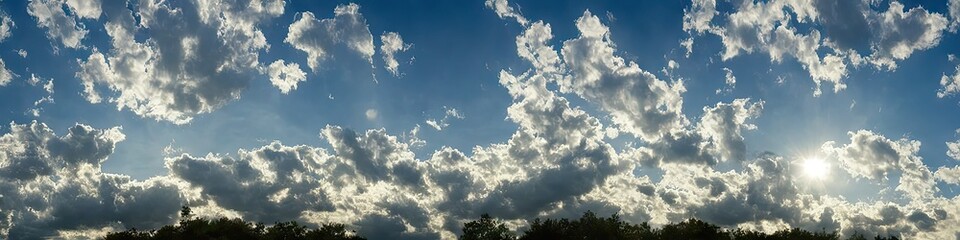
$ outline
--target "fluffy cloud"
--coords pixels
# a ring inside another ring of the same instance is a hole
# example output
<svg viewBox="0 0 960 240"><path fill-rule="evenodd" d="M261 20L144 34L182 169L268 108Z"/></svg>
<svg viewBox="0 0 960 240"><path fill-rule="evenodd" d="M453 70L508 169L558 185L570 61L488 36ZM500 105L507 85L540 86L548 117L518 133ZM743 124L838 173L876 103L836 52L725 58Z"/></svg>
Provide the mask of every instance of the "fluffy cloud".
<svg viewBox="0 0 960 240"><path fill-rule="evenodd" d="M306 80L306 73L302 71L299 64L295 63L285 63L283 59L275 61L269 65L267 70L271 83L281 91L281 93L286 94L293 90L296 90L298 83Z"/></svg>
<svg viewBox="0 0 960 240"><path fill-rule="evenodd" d="M412 143L391 135L384 129L360 131L329 125L319 131L323 147L272 142L261 147L237 150L236 154L177 155L164 158L167 174L142 181L100 171L100 166L124 138L120 128L96 129L79 123L61 137L42 123L11 124L10 132L0 137L0 238L32 238L78 236L95 237L103 232L131 227L150 228L174 222L179 205L189 205L202 215L226 215L264 222L293 219L309 224L344 222L364 235L389 238L454 239L463 222L488 212L522 227L525 219L537 217L571 217L590 209L602 214L618 213L630 221L660 224L696 217L731 227L770 230L793 226L811 230L839 228L842 234L895 234L901 237L939 239L954 237L960 218L960 200L940 197L932 179L950 179L953 170L939 170L933 175L917 155L921 143L909 139L893 140L866 130L851 132L849 144L825 143L822 149L827 160L838 162L843 170L834 173L878 181L899 175L899 190L912 198L907 203L878 200L854 200L829 194L800 176L797 157L763 153L750 157L743 136L763 109L764 101L743 99L707 105L692 122L681 112L683 83L663 81L616 55L607 27L588 11L574 23L581 35L564 42L559 52L552 44L551 26L541 21L526 24L516 39L518 57L530 64L530 70L501 70L498 79L512 100L506 111L508 120L516 124L516 132L502 142L473 147L469 153L445 146L425 157L411 152ZM113 18L107 26L115 48L108 54L96 52L83 62L82 76L113 76L112 81L123 81L113 68L138 61L135 53L165 54L160 40L137 43L131 29L146 31L163 21L173 21L167 6L146 4L140 9L144 25L138 28L130 15L102 14ZM261 15L201 14L197 23L212 24L228 19L254 32ZM643 143L618 150L606 141L611 128L630 133ZM306 12L294 24L333 24L339 19L361 19L353 6L340 6L334 19L305 21ZM255 55L265 46L252 44L245 61L223 58L221 63L258 65ZM214 43L228 45L223 38L201 35L185 45ZM576 103L587 104L610 118L597 118ZM446 116L455 117L460 113L447 109ZM103 81L84 81L91 88ZM246 11L259 11L270 8L240 8ZM294 65L278 61L276 68ZM148 67L166 67L160 61ZM87 92L88 99L99 96Z"/></svg>
<svg viewBox="0 0 960 240"><path fill-rule="evenodd" d="M102 86L114 93L107 99L121 109L128 108L138 115L179 124L187 123L197 114L212 112L228 102L239 97L241 91L245 89L260 65L258 58L259 52L269 47L258 25L261 21L278 16L283 13L284 1L253 2L225 0L190 2L174 6L170 3L159 1L143 1L134 12L122 4L104 4L104 14L111 17L104 26L111 40L112 48L109 52L101 52L95 49L86 60L78 60L81 70L75 75L83 81L85 99L95 104L103 100L98 86ZM152 35L148 39L138 40L134 35L145 33Z"/></svg>
<svg viewBox="0 0 960 240"><path fill-rule="evenodd" d="M352 4L337 6L334 12L334 17L329 19L317 19L312 12L305 12L299 13L297 19L288 28L288 34L283 41L306 53L308 65L314 72L318 71L322 62L331 57L331 50L340 45L344 45L372 63L372 57L375 52L373 38L365 19L359 11L360 5Z"/></svg>
<svg viewBox="0 0 960 240"><path fill-rule="evenodd" d="M81 42L89 31L78 21L84 18L95 19L99 18L100 14L100 2L95 0L31 0L27 9L29 14L37 19L38 27L42 27L47 29L47 37L52 40L56 40L68 48L78 48L83 47ZM64 10L68 8L69 12Z"/></svg>
<svg viewBox="0 0 960 240"><path fill-rule="evenodd" d="M938 98L944 98L955 94L960 93L960 66L957 66L956 70L955 70L954 74L949 76L945 74L943 74L940 80L940 85L942 87L938 90L937 95Z"/></svg>
<svg viewBox="0 0 960 240"><path fill-rule="evenodd" d="M495 11L495 12L501 19L514 18L519 24L523 25L527 25L529 22L519 11L511 6L507 0L485 0L485 6Z"/></svg>
<svg viewBox="0 0 960 240"><path fill-rule="evenodd" d="M44 124L34 122L29 124L11 124L9 132L0 137L0 194L3 198L0 204L3 213L0 219L0 236L16 239L56 237L67 232L92 228L123 229L128 227L151 228L167 224L173 220L181 201L180 192L174 184L162 178L155 178L145 181L135 181L126 176L100 173L100 165L112 154L116 144L125 138L118 128L100 130L80 124L71 127L66 135L58 136Z"/></svg>
<svg viewBox="0 0 960 240"><path fill-rule="evenodd" d="M822 146L823 151L836 157L841 164L842 168L853 176L879 181L885 181L892 172L897 172L901 173L899 184L896 189L903 192L915 200L932 197L937 190L934 184L932 174L928 167L923 163L917 153L920 147L920 141L903 139L895 141L867 130L861 130L854 132L849 132L850 143L842 146L834 146L835 142L827 142Z"/></svg>
<svg viewBox="0 0 960 240"><path fill-rule="evenodd" d="M949 0L948 3L948 13L951 20L950 25L950 31L955 32L960 24L960 0Z"/></svg>
<svg viewBox="0 0 960 240"><path fill-rule="evenodd" d="M5 64L3 60L1 58L0 60L0 86L4 86L10 83L15 75L14 73L7 69Z"/></svg>
<svg viewBox="0 0 960 240"><path fill-rule="evenodd" d="M712 107L704 107L704 112L699 122L691 129L686 128L673 131L663 138L644 147L636 149L634 153L639 160L641 164L648 166L658 166L664 163L697 164L712 165L729 160L741 161L746 159L746 145L742 136L743 130L755 129L754 125L748 123L747 121L757 117L762 109L763 102L752 102L748 99L737 99L730 103L718 103Z"/></svg>
<svg viewBox="0 0 960 240"><path fill-rule="evenodd" d="M878 13L876 20L879 26L875 26L872 47L876 49L870 56L872 62L879 67L896 68L896 61L906 59L915 51L929 49L938 44L943 32L947 28L948 20L939 13L931 13L920 7L912 8L905 12L904 7L901 3L895 1L890 3L889 7L886 12Z"/></svg>
<svg viewBox="0 0 960 240"><path fill-rule="evenodd" d="M3 11L1 14L0 12L0 41L2 41L6 39L12 35L12 31L15 27L15 24L11 17Z"/></svg>
<svg viewBox="0 0 960 240"><path fill-rule="evenodd" d="M952 167L941 167L936 171L934 175L937 180L953 184L960 184L960 166L956 166ZM955 160L960 160L960 140L946 143L947 149L946 155ZM957 129L958 133L960 133L960 129Z"/></svg>
<svg viewBox="0 0 960 240"><path fill-rule="evenodd" d="M587 11L575 23L580 32L580 37L563 42L562 54L564 62L571 72L570 76L559 80L560 91L567 93L575 93L585 99L597 104L611 115L614 123L624 131L648 141L656 140L673 129L683 126L686 120L681 113L682 101L680 94L686 90L681 83L669 83L658 79L653 74L641 69L635 62L627 62L623 58L614 55L614 45L609 37L609 28L602 24L598 18Z"/></svg>
<svg viewBox="0 0 960 240"><path fill-rule="evenodd" d="M399 62L395 59L395 54L399 52L403 52L409 49L412 46L409 44L404 42L400 35L394 32L388 32L381 35L381 40L382 44L380 48L381 54L385 63L385 68L393 74L398 76L398 72Z"/></svg>
<svg viewBox="0 0 960 240"><path fill-rule="evenodd" d="M428 125L438 131L442 130L450 125L449 121L452 119L463 119L465 118L462 113L455 108L444 106L444 116L440 120L432 119L428 119L424 122Z"/></svg>
<svg viewBox="0 0 960 240"><path fill-rule="evenodd" d="M848 63L857 66L866 61L881 69L894 70L898 61L906 59L916 51L925 50L937 45L948 24L947 19L938 13L931 13L921 7L905 10L904 5L896 1L890 2L885 10L876 10L873 5L865 1L791 1L787 0L765 1L745 1L740 4L734 4L725 18L717 18L716 1L693 0L691 6L684 11L684 30L692 35L684 44L690 52L693 38L704 33L710 33L721 37L725 49L722 56L725 61L744 53L767 52L772 62L781 62L786 57L795 58L809 73L816 85L814 94L819 96L823 82L832 84L835 92L845 89L844 79L848 73ZM805 26L806 30L799 30L797 26Z"/></svg>

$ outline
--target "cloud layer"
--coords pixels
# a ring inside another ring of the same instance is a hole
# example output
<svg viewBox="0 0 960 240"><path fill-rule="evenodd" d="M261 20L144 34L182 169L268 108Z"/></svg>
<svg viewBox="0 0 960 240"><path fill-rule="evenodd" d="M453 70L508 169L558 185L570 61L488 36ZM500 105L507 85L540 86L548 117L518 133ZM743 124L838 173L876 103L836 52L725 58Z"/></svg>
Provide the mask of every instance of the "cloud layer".
<svg viewBox="0 0 960 240"><path fill-rule="evenodd" d="M683 112L685 81L660 78L624 56L611 37L613 29L587 10L571 24L576 30L570 39L555 40L550 22L530 20L506 0L484 2L495 16L517 23L516 55L529 68L499 70L496 80L510 98L505 117L515 126L508 139L463 150L445 146L425 156L412 150L418 142L389 134L386 129L357 130L333 125L322 127L317 144L289 145L276 141L231 153L157 155L167 172L143 181L101 171L125 136L121 127L99 129L79 123L60 133L43 123L10 124L8 132L0 136L0 238L91 237L126 228L152 228L174 222L180 205L192 206L200 216L229 216L267 223L292 219L309 224L342 222L366 236L388 239L455 239L462 223L485 213L507 219L513 229L523 229L526 219L541 217L571 217L588 210L604 214L619 213L626 221L662 224L694 217L725 226L767 230L796 227L812 230L839 229L842 234L892 234L907 238L940 239L956 237L960 220L960 197L945 198L936 184L960 184L960 167L946 166L932 171L918 154L922 143L908 138L892 139L872 130L850 131L847 139L826 142L811 156L790 156L750 149L744 137L766 108L764 99L738 98ZM261 64L260 54L270 49L260 25L284 14L284 1L143 1L134 8L90 1L33 1L28 8L48 37L69 48L82 48L87 29L79 22L103 19L111 49L96 50L78 61L85 100L95 103L108 102L147 118L184 124L197 115L211 112L236 99L255 77L262 77L287 95L308 77L297 62L281 59ZM715 1L697 0L684 12L683 27L692 37L686 46L692 51L693 39L705 33L719 36L724 47L723 60L755 52L766 52L774 63L791 57L804 66L817 85L827 81L839 92L849 70L863 64L890 71L915 52L931 48L956 20L951 0L950 21L941 14L892 2L883 6L866 2L746 1L721 14ZM330 19L306 11L295 14L283 42L302 53L313 74L326 67L337 54L349 53L372 65L377 48L358 4L337 5ZM397 54L411 48L396 32L383 33L380 49L387 71L399 76ZM892 192L895 198L846 198L823 186L845 182ZM805 179L807 158L819 157L830 171L827 179ZM439 131L449 126L448 120L465 118L458 110L444 107L444 116L425 123ZM955 94L956 77L943 76L943 95ZM960 142L946 142L949 157L960 160ZM731 70L725 69L726 83L732 88L736 81ZM0 86L14 75L0 70ZM634 141L619 149L614 144L625 138ZM376 120L378 111L369 108L366 118ZM862 31L866 39L844 35ZM800 31L799 24L819 27Z"/></svg>

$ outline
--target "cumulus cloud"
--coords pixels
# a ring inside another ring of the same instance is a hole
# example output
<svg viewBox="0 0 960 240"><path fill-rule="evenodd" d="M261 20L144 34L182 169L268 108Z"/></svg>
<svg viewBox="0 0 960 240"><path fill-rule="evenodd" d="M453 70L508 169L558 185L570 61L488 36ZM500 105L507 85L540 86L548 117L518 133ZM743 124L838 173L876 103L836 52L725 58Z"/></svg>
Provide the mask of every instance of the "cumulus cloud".
<svg viewBox="0 0 960 240"><path fill-rule="evenodd" d="M742 134L744 130L755 129L755 126L746 121L757 117L763 107L763 102L752 102L748 99L737 99L730 103L718 103L712 107L704 107L700 121L694 127L675 130L657 142L651 142L648 146L635 149L632 154L645 166L658 166L667 163L714 165L719 162L728 160L741 161L746 159L746 146Z"/></svg>
<svg viewBox="0 0 960 240"><path fill-rule="evenodd" d="M906 59L915 51L929 49L938 44L948 23L947 19L938 13L931 13L920 7L913 8L904 12L904 5L893 0L885 12L879 13L876 19L879 26L875 27L874 34L875 41L872 45L876 50L870 55L872 61L877 67L897 68L896 61Z"/></svg>
<svg viewBox="0 0 960 240"><path fill-rule="evenodd" d="M960 184L960 166L947 167L945 166L938 168L934 175L937 180L953 184ZM955 160L960 161L960 140L956 141L946 142L947 150L946 155ZM960 128L956 131L960 134Z"/></svg>
<svg viewBox="0 0 960 240"><path fill-rule="evenodd" d="M568 40L563 43L562 53L564 62L571 72L570 76L559 80L558 84L562 92L576 94L589 101L597 104L613 118L613 122L623 131L648 141L656 140L670 131L684 125L687 121L681 113L682 99L680 95L685 89L681 82L669 83L659 79L651 73L639 68L637 64L614 55L614 45L609 36L609 28L601 23L597 17L586 11L576 22L577 29L581 32L577 39Z"/></svg>
<svg viewBox="0 0 960 240"><path fill-rule="evenodd" d="M949 0L948 3L948 17L949 15L951 21L950 24L950 31L955 32L960 24L960 0Z"/></svg>
<svg viewBox="0 0 960 240"><path fill-rule="evenodd" d="M228 102L238 98L260 66L259 53L269 47L258 26L259 22L283 14L284 1L251 2L217 1L188 2L174 6L167 2L145 1L137 9L129 10L123 2L104 4L103 14L110 17L104 25L112 47L107 53L96 49L85 59L78 60L81 70L75 74L83 82L85 98L92 103L98 103L104 100L100 88L107 88L111 94L106 100L117 105L118 110L126 108L141 116L182 124L189 122L195 115L214 111ZM140 40L134 36L144 33L151 35L148 39ZM77 2L77 7L89 5Z"/></svg>
<svg viewBox="0 0 960 240"><path fill-rule="evenodd" d="M82 41L85 37L89 30L79 21L84 18L95 19L99 18L100 14L100 2L96 0L35 0L29 2L27 10L30 15L37 19L38 27L47 28L47 37L60 43L69 48L78 48L83 47ZM65 11L65 9L70 9L70 11Z"/></svg>
<svg viewBox="0 0 960 240"><path fill-rule="evenodd" d="M182 201L180 193L175 184L162 178L154 178L144 181L137 181L125 176L100 172L100 165L112 154L117 143L125 139L119 128L95 129L89 126L78 124L70 128L66 135L58 136L45 124L34 122L27 124L11 124L8 132L0 137L0 194L4 199L0 204L0 236L13 239L48 238L62 238L65 233L93 228L97 229L154 228L172 222Z"/></svg>
<svg viewBox="0 0 960 240"><path fill-rule="evenodd" d="M271 83L281 91L281 93L286 94L293 90L296 90L298 83L306 80L306 73L302 71L299 64L295 63L285 63L283 59L275 61L269 65L267 70Z"/></svg>
<svg viewBox="0 0 960 240"><path fill-rule="evenodd" d="M311 12L303 12L298 14L296 19L288 28L288 33L284 41L297 49L306 53L308 65L314 72L318 71L322 63L332 56L333 47L345 46L354 51L372 64L372 57L375 52L373 38L365 19L359 11L360 5L351 3L347 5L340 5L335 8L333 18L325 19L319 19Z"/></svg>
<svg viewBox="0 0 960 240"><path fill-rule="evenodd" d="M0 59L0 86L5 86L10 83L15 75L13 72L8 69L7 69L6 65L2 59Z"/></svg>
<svg viewBox="0 0 960 240"><path fill-rule="evenodd" d="M8 38L12 35L12 30L16 27L15 23L12 19L8 14L4 12L0 12L0 41L3 41Z"/></svg>
<svg viewBox="0 0 960 240"><path fill-rule="evenodd" d="M820 95L823 83L832 83L835 93L843 90L846 86L843 80L849 73L848 64L855 66L867 62L878 68L889 70L896 70L897 62L909 58L914 52L929 49L938 44L948 24L947 18L938 13L932 13L919 6L906 10L903 4L893 0L885 9L875 9L881 4L873 4L863 1L746 1L732 6L731 11L725 14L717 12L716 1L692 0L691 6L684 11L684 30L690 34L691 38L683 42L689 53L694 38L705 33L720 36L724 48L722 59L728 60L745 53L764 52L768 53L772 62L781 62L788 57L796 59L808 72L815 84L814 95Z"/></svg>
<svg viewBox="0 0 960 240"><path fill-rule="evenodd" d="M920 199L932 197L937 190L934 184L931 171L921 160L917 153L920 147L920 141L906 139L892 140L868 130L860 130L855 132L849 132L850 143L842 146L834 146L835 142L827 142L822 147L823 151L836 157L842 168L855 177L865 178L870 180L885 181L890 173L897 172L901 173L899 184L896 188L914 199Z"/></svg>
<svg viewBox="0 0 960 240"><path fill-rule="evenodd" d="M955 94L960 93L960 66L957 66L955 71L953 75L949 75L943 74L940 80L940 84L941 88L938 90L937 95L938 98L944 98Z"/></svg>
<svg viewBox="0 0 960 240"><path fill-rule="evenodd" d="M395 75L399 74L398 70L399 64L395 57L396 53L407 51L411 46L411 44L405 43L400 35L394 32L388 32L381 35L381 40L382 44L380 50L384 60L386 69Z"/></svg>
<svg viewBox="0 0 960 240"><path fill-rule="evenodd" d="M733 75L733 71L728 68L723 68L724 72L724 81L726 85L724 88L718 89L716 90L716 94L727 93L732 92L734 87L735 87L736 82L736 78L734 74Z"/></svg>
<svg viewBox="0 0 960 240"><path fill-rule="evenodd" d="M491 9L502 19L514 18L519 24L524 25L528 25L529 21L519 13L519 10L510 5L507 0L485 0L485 6L490 9Z"/></svg>
<svg viewBox="0 0 960 240"><path fill-rule="evenodd" d="M703 106L701 115L690 120L681 112L683 84L660 80L617 55L609 36L610 29L587 11L574 23L581 35L564 42L559 51L553 46L550 25L539 21L527 24L516 39L518 57L531 67L524 70L500 70L498 80L511 99L506 118L517 126L512 135L502 142L476 146L467 152L445 146L424 157L410 151L417 141L390 135L386 129L360 131L329 125L319 130L323 147L272 142L260 147L239 149L235 154L220 153L167 155L163 160L167 174L140 181L121 175L104 173L99 169L125 137L119 127L103 129L77 124L60 136L43 123L13 124L0 140L0 237L12 239L102 235L104 231L155 227L174 222L179 205L189 205L202 215L225 215L263 222L293 219L312 225L330 222L345 223L363 235L390 238L455 239L463 222L488 212L523 227L525 219L540 217L571 217L590 209L602 214L618 213L629 221L662 224L694 217L732 227L766 230L795 227L811 230L839 228L842 234L893 234L906 238L939 239L954 237L960 218L960 198L941 198L933 179L951 179L953 170L930 171L918 156L920 142L906 139L893 140L868 130L851 132L849 144L825 143L821 149L826 160L838 162L843 174L880 182L899 174L898 189L913 200L907 203L878 200L854 200L820 191L798 175L797 156L781 156L771 153L749 154L743 136L763 109L763 100L740 99ZM130 15L104 14L115 18L107 29L115 44L150 54L163 54L159 43L137 43L124 27L137 28ZM93 67L110 67L138 59L113 50L107 54L96 52L83 63ZM164 5L148 5L142 10L143 32L169 17ZM630 133L643 142L618 150L606 141L610 129ZM234 15L217 14L204 17L211 24ZM109 68L90 68L81 73L95 77L106 74L92 70ZM444 115L455 119L460 113L447 108ZM259 18L255 15L236 15L252 22ZM202 45L209 36L199 36L196 41ZM597 109L581 109L579 102ZM592 110L609 118L593 117ZM729 169L717 169L722 161Z"/></svg>

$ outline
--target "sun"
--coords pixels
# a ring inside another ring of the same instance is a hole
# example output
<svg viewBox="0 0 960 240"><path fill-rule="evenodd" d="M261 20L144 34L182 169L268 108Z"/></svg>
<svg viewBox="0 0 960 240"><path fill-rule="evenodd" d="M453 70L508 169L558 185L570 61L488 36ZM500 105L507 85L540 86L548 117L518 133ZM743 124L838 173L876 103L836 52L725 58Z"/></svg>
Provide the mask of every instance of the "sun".
<svg viewBox="0 0 960 240"><path fill-rule="evenodd" d="M817 158L808 158L801 161L802 169L804 176L811 179L820 180L825 179L829 175L830 169L830 164L821 159Z"/></svg>

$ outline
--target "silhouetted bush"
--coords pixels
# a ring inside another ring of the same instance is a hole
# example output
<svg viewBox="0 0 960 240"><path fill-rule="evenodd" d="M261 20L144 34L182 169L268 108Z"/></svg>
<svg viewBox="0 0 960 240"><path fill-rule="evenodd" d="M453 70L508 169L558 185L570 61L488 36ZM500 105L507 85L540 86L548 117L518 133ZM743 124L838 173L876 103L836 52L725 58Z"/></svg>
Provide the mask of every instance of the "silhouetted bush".
<svg viewBox="0 0 960 240"><path fill-rule="evenodd" d="M840 240L839 234L835 232L812 232L797 228L780 230L771 234L743 229L724 229L718 226L695 219L665 225L658 229L653 228L645 222L638 224L633 224L623 221L615 214L609 217L598 217L595 213L588 211L579 219L570 220L565 218L559 219L534 219L527 230L519 237L513 237L502 223L485 214L478 220L465 223L463 233L460 237L461 240L501 240L508 239L531 240L581 240L585 239L598 240L625 240L640 239L663 240L686 239L751 240L789 240L802 239L825 240ZM898 238L894 236L884 237L877 236L875 240L893 240ZM864 239L863 235L855 234L848 239Z"/></svg>
<svg viewBox="0 0 960 240"><path fill-rule="evenodd" d="M109 233L104 240L119 240L188 239L239 239L270 240L281 239L285 240L306 239L333 240L361 240L365 238L348 233L343 224L324 224L316 229L310 229L293 221L277 223L267 228L261 223L250 223L238 218L222 218L211 220L199 218L193 218L189 207L183 207L181 211L181 219L177 225L167 225L156 230L144 231L133 229L121 232Z"/></svg>
<svg viewBox="0 0 960 240"><path fill-rule="evenodd" d="M745 229L725 229L715 225L695 219L665 225L659 228L653 228L647 223L634 224L623 221L615 214L608 217L599 217L589 210L578 219L534 219L522 234L517 236L501 222L487 214L481 215L480 219L464 223L460 240L617 240L649 239L655 240L692 239L749 240L787 240L802 239L825 240L840 240L838 232L812 232L797 228L780 230L771 234ZM182 219L177 224L164 226L156 230L142 231L135 229L110 233L104 239L109 240L198 239L246 239L263 240L284 239L355 240L366 239L347 230L344 224L324 224L316 228L309 228L294 221L277 223L268 227L261 223L246 222L238 218L221 218L211 220L193 217L189 207L183 207L180 214ZM867 240L862 234L854 233L847 240ZM896 236L882 237L877 235L874 240L900 240ZM380 236L369 236L376 238Z"/></svg>

